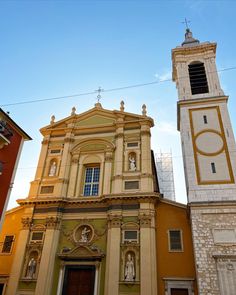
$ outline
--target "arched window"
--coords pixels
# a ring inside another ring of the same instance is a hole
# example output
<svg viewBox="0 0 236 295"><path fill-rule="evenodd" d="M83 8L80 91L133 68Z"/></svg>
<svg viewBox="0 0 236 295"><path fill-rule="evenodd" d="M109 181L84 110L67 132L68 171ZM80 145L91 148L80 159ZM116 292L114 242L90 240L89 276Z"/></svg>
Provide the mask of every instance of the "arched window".
<svg viewBox="0 0 236 295"><path fill-rule="evenodd" d="M206 74L205 69L204 63L200 62L196 61L198 62L194 62L188 65L188 67L190 82L192 95L197 94L207 93L209 92L207 78Z"/></svg>

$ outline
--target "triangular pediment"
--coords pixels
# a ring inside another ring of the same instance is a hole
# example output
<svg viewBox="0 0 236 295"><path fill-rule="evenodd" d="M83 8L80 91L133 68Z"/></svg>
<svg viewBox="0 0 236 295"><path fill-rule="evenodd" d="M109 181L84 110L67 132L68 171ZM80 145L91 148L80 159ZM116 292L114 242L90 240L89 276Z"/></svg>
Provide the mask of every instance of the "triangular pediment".
<svg viewBox="0 0 236 295"><path fill-rule="evenodd" d="M79 120L76 124L76 126L80 126L82 127L87 126L102 125L113 124L115 122L115 118L113 118L107 117L103 115L97 114L92 116L91 116L85 119Z"/></svg>
<svg viewBox="0 0 236 295"><path fill-rule="evenodd" d="M74 128L84 128L88 127L89 128L95 126L99 127L104 126L114 126L116 122L120 121L121 118L123 118L124 122L140 121L144 120L148 120L153 122L151 118L144 116L125 112L116 110L112 111L104 109L101 107L95 107L85 112L80 114L74 114L59 121L55 122L51 122L51 124L45 127L40 130L43 134L48 131L59 131L64 129L73 127Z"/></svg>
<svg viewBox="0 0 236 295"><path fill-rule="evenodd" d="M63 251L59 254L57 255L62 259L73 259L98 258L104 257L104 254L98 247L89 245L80 245L76 247L69 251Z"/></svg>

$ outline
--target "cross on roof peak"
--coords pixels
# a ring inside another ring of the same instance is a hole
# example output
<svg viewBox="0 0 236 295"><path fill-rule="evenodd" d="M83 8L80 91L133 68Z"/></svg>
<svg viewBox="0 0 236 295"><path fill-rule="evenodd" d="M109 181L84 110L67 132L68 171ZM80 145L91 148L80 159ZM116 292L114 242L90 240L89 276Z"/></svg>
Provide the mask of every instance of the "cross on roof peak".
<svg viewBox="0 0 236 295"><path fill-rule="evenodd" d="M97 101L99 104L101 97L101 92L102 92L105 90L103 89L99 86L100 87L96 90L94 91L98 93L97 97Z"/></svg>
<svg viewBox="0 0 236 295"><path fill-rule="evenodd" d="M186 29L189 29L188 24L189 23L192 21L188 20L187 20L186 16L183 22L180 22L186 25Z"/></svg>

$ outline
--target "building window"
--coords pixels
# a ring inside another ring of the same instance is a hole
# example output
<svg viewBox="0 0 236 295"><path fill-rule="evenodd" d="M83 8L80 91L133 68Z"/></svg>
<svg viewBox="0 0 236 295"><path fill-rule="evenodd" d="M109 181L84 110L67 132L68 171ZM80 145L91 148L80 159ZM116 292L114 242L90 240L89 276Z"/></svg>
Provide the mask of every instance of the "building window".
<svg viewBox="0 0 236 295"><path fill-rule="evenodd" d="M169 250L172 251L181 251L183 250L182 243L182 237L181 230L169 230Z"/></svg>
<svg viewBox="0 0 236 295"><path fill-rule="evenodd" d="M98 195L99 191L99 187L100 171L100 167L87 167L85 171L85 177L83 195L86 196L94 196Z"/></svg>
<svg viewBox="0 0 236 295"><path fill-rule="evenodd" d="M5 236L5 237L2 248L2 253L10 253L12 249L14 238L14 236L12 235L8 235L10 236Z"/></svg>
<svg viewBox="0 0 236 295"><path fill-rule="evenodd" d="M207 118L206 114L205 116L204 114L203 117L204 124L207 124L208 123Z"/></svg>
<svg viewBox="0 0 236 295"><path fill-rule="evenodd" d="M128 142L127 144L127 148L131 148L138 147L138 142Z"/></svg>
<svg viewBox="0 0 236 295"><path fill-rule="evenodd" d="M214 161L213 163L212 161L211 166L212 173L216 173L216 169Z"/></svg>
<svg viewBox="0 0 236 295"><path fill-rule="evenodd" d="M44 236L44 232L42 231L35 231L31 233L31 238L30 242L33 243L42 243L43 241Z"/></svg>
<svg viewBox="0 0 236 295"><path fill-rule="evenodd" d="M139 181L125 181L125 190L139 189Z"/></svg>
<svg viewBox="0 0 236 295"><path fill-rule="evenodd" d="M123 242L126 243L138 243L138 231L136 230L124 230L123 233Z"/></svg>
<svg viewBox="0 0 236 295"><path fill-rule="evenodd" d="M208 87L207 77L206 75L204 63L200 62L195 62L193 63L192 63L188 66L190 82L192 95L197 94L207 93L209 92Z"/></svg>
<svg viewBox="0 0 236 295"><path fill-rule="evenodd" d="M48 194L53 193L54 187L55 186L42 186L40 192L40 194Z"/></svg>

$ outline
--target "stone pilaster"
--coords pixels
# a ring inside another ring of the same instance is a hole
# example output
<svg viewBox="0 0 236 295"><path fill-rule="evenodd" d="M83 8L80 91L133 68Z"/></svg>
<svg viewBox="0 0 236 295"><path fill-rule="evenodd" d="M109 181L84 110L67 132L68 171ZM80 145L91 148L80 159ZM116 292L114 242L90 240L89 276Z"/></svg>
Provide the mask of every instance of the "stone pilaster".
<svg viewBox="0 0 236 295"><path fill-rule="evenodd" d="M65 137L64 140L64 146L62 158L60 171L59 178L60 179L64 180L57 185L56 194L61 197L62 196L66 196L68 186L68 182L66 181L69 177L71 161L70 147L74 141L74 139L71 133L69 132L68 132Z"/></svg>
<svg viewBox="0 0 236 295"><path fill-rule="evenodd" d="M119 118L118 120L116 132L116 147L115 154L114 173L113 188L113 192L116 193L120 193L122 190L122 179L121 177L123 173L123 151L124 139L124 135L123 118Z"/></svg>
<svg viewBox="0 0 236 295"><path fill-rule="evenodd" d="M69 181L68 192L68 197L76 197L76 184L78 180L77 173L78 175L78 167L79 159L79 155L74 155L72 158L71 169Z"/></svg>
<svg viewBox="0 0 236 295"><path fill-rule="evenodd" d="M151 138L150 130L150 126L145 123L144 122L141 126L141 173L142 171L141 178L141 189L144 191L153 191L153 180L152 176L151 157L151 153L150 136Z"/></svg>
<svg viewBox="0 0 236 295"><path fill-rule="evenodd" d="M108 218L108 222L107 245L106 267L105 280L105 295L118 295L119 293L119 283L120 261L120 246L121 224L121 215L117 215L117 212L116 215L110 214L109 214Z"/></svg>
<svg viewBox="0 0 236 295"><path fill-rule="evenodd" d="M109 194L110 192L111 186L111 182L112 164L112 152L106 152L105 156L104 175L103 190L103 194Z"/></svg>
<svg viewBox="0 0 236 295"><path fill-rule="evenodd" d="M55 261L56 252L58 244L60 232L59 230L60 222L60 218L57 216L53 216L46 218L46 223L47 229L46 229L44 242L41 260L40 265L37 282L36 286L35 295L50 295L51 293L53 273Z"/></svg>
<svg viewBox="0 0 236 295"><path fill-rule="evenodd" d="M27 215L29 216L24 216L22 219L22 228L19 235L16 251L14 257L13 263L7 288L6 293L6 295L13 295L17 294L17 290L19 281L21 279L22 275L21 271L22 271L24 260L25 255L25 251L29 236L30 228L32 223L32 219L31 218L32 214ZM29 208L29 211L33 211L33 208Z"/></svg>
<svg viewBox="0 0 236 295"><path fill-rule="evenodd" d="M140 295L157 295L157 278L156 274L157 270L156 263L156 247L155 220L155 216L154 205L149 203L141 203L140 206L139 216L140 222Z"/></svg>

